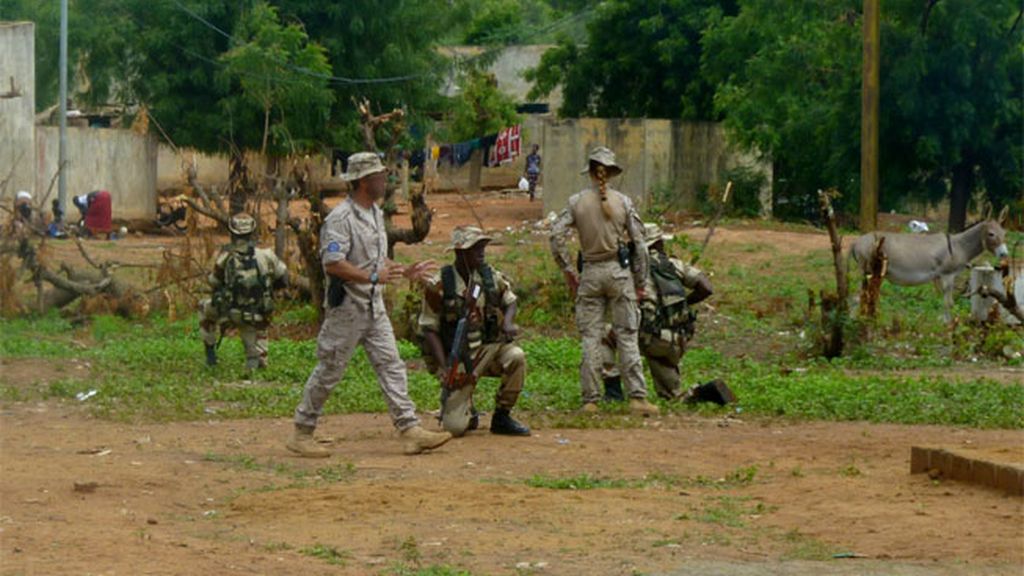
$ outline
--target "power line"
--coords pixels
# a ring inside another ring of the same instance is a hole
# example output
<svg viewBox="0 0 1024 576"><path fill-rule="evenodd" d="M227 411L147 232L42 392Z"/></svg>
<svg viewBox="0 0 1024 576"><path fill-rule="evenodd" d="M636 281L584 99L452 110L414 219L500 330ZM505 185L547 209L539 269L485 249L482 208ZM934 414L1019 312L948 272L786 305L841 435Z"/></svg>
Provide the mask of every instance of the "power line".
<svg viewBox="0 0 1024 576"><path fill-rule="evenodd" d="M380 78L353 78L337 76L317 72L285 62L272 60L279 64L302 74L336 83L347 84L374 84L404 82L430 76L432 74L413 74ZM175 6L192 18L231 41L236 45L244 45L245 43L204 18L177 0L171 0Z"/></svg>

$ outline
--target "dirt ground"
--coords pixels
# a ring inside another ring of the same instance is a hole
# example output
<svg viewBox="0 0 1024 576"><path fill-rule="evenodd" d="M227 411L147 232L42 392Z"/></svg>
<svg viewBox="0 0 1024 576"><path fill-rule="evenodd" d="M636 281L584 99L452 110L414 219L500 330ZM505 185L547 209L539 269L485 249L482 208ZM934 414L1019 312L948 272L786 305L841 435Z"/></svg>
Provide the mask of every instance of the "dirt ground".
<svg viewBox="0 0 1024 576"><path fill-rule="evenodd" d="M327 416L321 427L336 455L323 462L291 458L282 446L291 426L286 419L154 424L122 424L91 419L75 401L5 405L0 415L3 470L0 486L0 566L5 574L377 574L396 565L456 565L480 574L592 574L683 573L702 565L702 573L743 574L752 567L796 573L1019 574L1024 557L1023 501L988 489L908 473L910 445L999 446L1017 463L1024 462L1024 436L1021 432L851 423L793 423L668 417L625 430L536 429L532 438L504 438L477 431L428 455L405 457L385 415ZM629 487L562 490L527 486L525 479L584 475L637 482ZM37 383L48 373L5 364L5 379ZM331 565L307 552L318 545L343 552L343 565ZM822 561L800 560L819 551L853 553L863 558ZM731 481L737 470L756 470L751 482Z"/></svg>
<svg viewBox="0 0 1024 576"><path fill-rule="evenodd" d="M989 489L908 473L911 445L987 447L1024 466L1024 432L856 423L791 423L764 419L664 417L622 430L545 428L540 414L525 418L535 431L531 438L504 438L477 431L425 456L405 457L385 414L326 416L320 429L335 455L324 462L291 458L282 446L292 425L285 419L146 424L100 421L89 416L84 402L0 403L0 573L7 575L64 574L390 574L397 567L455 566L481 574L932 574L1020 574L1024 563L1024 501ZM542 206L517 195L492 194L468 202L456 195L434 196L435 219L426 250L439 253L453 226L481 219L493 230L527 227L543 217ZM766 242L787 254L828 247L826 235L721 228L714 242ZM89 244L95 255L139 263L153 262L174 237L132 237ZM69 375L37 360L3 360L0 369L5 384L31 388ZM582 475L623 482L617 487L565 490L527 485ZM78 255L73 243L53 246L56 257L73 261ZM767 258L774 252L750 252L744 258ZM701 241L703 228L683 231ZM71 373L87 374L90 366L82 364ZM847 553L854 558L828 559L835 553Z"/></svg>

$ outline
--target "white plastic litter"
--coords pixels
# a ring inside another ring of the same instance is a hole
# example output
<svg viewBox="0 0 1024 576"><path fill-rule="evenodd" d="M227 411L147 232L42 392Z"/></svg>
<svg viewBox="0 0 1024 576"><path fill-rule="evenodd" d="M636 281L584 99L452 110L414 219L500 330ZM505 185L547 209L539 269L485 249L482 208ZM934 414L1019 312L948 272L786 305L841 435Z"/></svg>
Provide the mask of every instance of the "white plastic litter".
<svg viewBox="0 0 1024 576"><path fill-rule="evenodd" d="M76 395L76 399L80 401L84 401L89 399L97 394L97 390L93 389L86 392L81 392Z"/></svg>
<svg viewBox="0 0 1024 576"><path fill-rule="evenodd" d="M916 220L911 220L908 224L908 226L912 232L921 233L928 232L929 228L928 224L922 221Z"/></svg>

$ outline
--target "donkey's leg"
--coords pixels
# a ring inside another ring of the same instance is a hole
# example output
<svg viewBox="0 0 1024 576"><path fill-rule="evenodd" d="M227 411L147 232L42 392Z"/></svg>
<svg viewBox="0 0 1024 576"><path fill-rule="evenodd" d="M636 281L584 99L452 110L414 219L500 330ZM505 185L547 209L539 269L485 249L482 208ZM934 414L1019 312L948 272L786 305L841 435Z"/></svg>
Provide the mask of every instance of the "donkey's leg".
<svg viewBox="0 0 1024 576"><path fill-rule="evenodd" d="M935 278L933 282L937 289L942 293L944 302L944 319L947 324L952 323L952 310L954 302L953 297L953 292L955 275L946 275Z"/></svg>

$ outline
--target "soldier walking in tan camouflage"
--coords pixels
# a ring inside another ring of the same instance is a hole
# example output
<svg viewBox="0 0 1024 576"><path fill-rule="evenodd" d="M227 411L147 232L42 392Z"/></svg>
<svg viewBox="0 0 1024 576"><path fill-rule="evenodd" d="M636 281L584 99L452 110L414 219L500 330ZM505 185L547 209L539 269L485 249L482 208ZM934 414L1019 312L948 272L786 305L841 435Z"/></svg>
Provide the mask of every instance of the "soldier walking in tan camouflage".
<svg viewBox="0 0 1024 576"><path fill-rule="evenodd" d="M613 327L618 337L620 372L630 398L630 408L635 413L646 416L659 414L658 407L648 402L637 338L640 320L637 298L642 295L648 272L648 258L645 250L630 248L643 245L642 223L629 197L607 186L607 180L621 173L613 152L605 147L597 147L589 154L589 166L582 171L591 177L592 186L570 197L568 204L554 223L551 235L551 248L557 263L562 269L571 290L576 292L576 320L582 339L581 385L584 412L596 412L601 395L602 339L605 314L610 309ZM579 276L570 259L566 244L568 232L571 227L576 229L580 244Z"/></svg>
<svg viewBox="0 0 1024 576"><path fill-rule="evenodd" d="M523 388L526 370L525 353L513 342L519 329L513 324L518 302L508 278L485 262L485 248L492 238L475 225L455 228L452 235L452 248L455 252L456 264L446 266L427 283L419 324L423 334L428 364L438 376L444 390L441 417L443 427L458 437L477 426L477 417L472 407L472 394L478 378L484 376L501 376L501 383L495 399L495 411L490 423L490 431L495 434L529 436L529 429L514 419L510 414ZM462 365L454 363L461 355Z"/></svg>
<svg viewBox="0 0 1024 576"><path fill-rule="evenodd" d="M313 434L324 405L333 388L341 379L357 345L362 345L375 371L394 426L400 431L405 454L415 454L441 446L452 437L448 432L429 432L421 427L408 393L406 366L399 356L393 330L384 305L383 285L405 278L420 281L437 270L434 262L426 261L405 267L387 259L387 237L382 211L375 203L383 196L386 186L386 170L376 153L362 152L351 156L343 179L352 183L353 191L326 218L321 231L320 246L323 268L328 280L325 302L327 312L317 340L318 363L305 386L302 399L295 412L295 429L293 437L286 443L288 449L304 457L326 457L331 453L316 442Z"/></svg>

